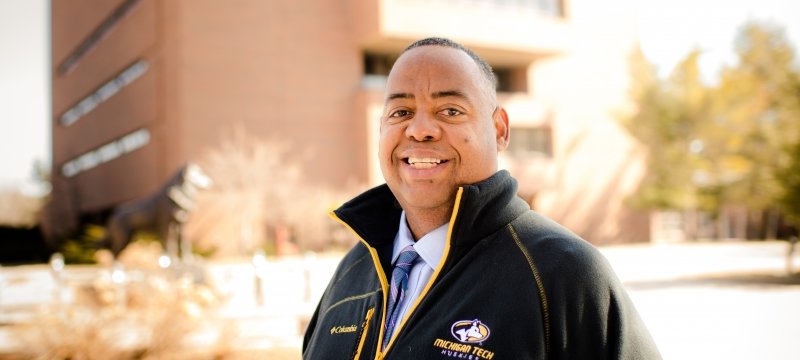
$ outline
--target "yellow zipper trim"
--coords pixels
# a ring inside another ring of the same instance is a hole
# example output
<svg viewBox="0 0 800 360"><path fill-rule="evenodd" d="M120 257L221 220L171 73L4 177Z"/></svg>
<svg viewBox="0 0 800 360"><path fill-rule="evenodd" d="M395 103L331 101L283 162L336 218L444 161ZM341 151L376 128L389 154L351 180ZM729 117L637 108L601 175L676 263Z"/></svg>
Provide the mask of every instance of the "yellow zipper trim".
<svg viewBox="0 0 800 360"><path fill-rule="evenodd" d="M362 327L361 334L358 346L355 354L354 355L353 359L358 359L360 356L368 332L371 319L374 313L374 306L368 310L364 321L364 325Z"/></svg>
<svg viewBox="0 0 800 360"><path fill-rule="evenodd" d="M382 292L383 302L380 326L379 331L377 351L375 359L381 359L381 345L383 340L384 332L383 324L385 323L387 300L387 290L389 286L387 279L384 273L376 250L365 241L352 227L337 216L334 211L329 212L329 216L345 226L345 227L349 229L368 250L374 263L375 269L380 281Z"/></svg>
<svg viewBox="0 0 800 360"><path fill-rule="evenodd" d="M463 192L463 187L459 187L454 204L454 206L449 223L443 256L434 272L423 290L404 316L402 320L394 329L394 335L382 352L381 345L383 342L386 313L388 281L384 273L376 250L371 246L348 224L341 219L332 210L329 214L329 216L345 226L363 243L370 253L380 281L383 294L383 305L376 353L374 359L379 360L383 359L384 354L390 349L394 341L410 316L415 310L430 289L440 273L449 255L450 244L455 220L457 216Z"/></svg>
<svg viewBox="0 0 800 360"><path fill-rule="evenodd" d="M401 322L394 328L393 335L382 354L378 353L382 356L375 358L381 358L392 346L396 338L400 333L407 320L414 312L417 307L434 283L441 271L449 255L452 235L455 220L457 216L463 192L463 187L459 187L456 196L454 206L449 223L443 256L434 272L431 276L425 287L418 297L406 313Z"/></svg>

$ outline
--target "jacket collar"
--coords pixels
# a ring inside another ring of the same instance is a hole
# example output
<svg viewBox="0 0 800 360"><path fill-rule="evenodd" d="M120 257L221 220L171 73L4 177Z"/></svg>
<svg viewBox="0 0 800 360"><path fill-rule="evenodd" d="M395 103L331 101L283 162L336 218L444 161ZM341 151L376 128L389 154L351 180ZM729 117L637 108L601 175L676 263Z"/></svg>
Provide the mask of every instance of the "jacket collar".
<svg viewBox="0 0 800 360"><path fill-rule="evenodd" d="M507 171L501 170L485 180L475 184L462 186L463 190L460 202L456 207L457 211L450 240L451 246L460 247L469 246L495 232L529 209L527 204L516 196L517 182ZM392 243L398 230L400 215L402 210L388 186L384 184L365 192L344 204L334 212L337 217L348 225L369 245L377 248Z"/></svg>
<svg viewBox="0 0 800 360"><path fill-rule="evenodd" d="M517 196L517 181L505 170L501 170L482 182L471 185L463 186L463 191L451 238L451 246L459 247L472 245L476 242L496 232L529 209L529 205Z"/></svg>

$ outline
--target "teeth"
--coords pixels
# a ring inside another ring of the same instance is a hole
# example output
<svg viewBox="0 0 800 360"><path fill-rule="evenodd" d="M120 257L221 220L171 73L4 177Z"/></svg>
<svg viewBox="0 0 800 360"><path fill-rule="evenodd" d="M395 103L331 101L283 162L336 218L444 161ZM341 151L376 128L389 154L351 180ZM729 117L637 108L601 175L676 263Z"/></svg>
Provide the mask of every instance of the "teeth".
<svg viewBox="0 0 800 360"><path fill-rule="evenodd" d="M438 164L441 163L441 159L429 158L419 158L409 157L408 162L409 164L424 163Z"/></svg>
<svg viewBox="0 0 800 360"><path fill-rule="evenodd" d="M409 157L408 162L413 168L418 169L428 169L432 168L436 166L442 162L442 160L434 158L421 158Z"/></svg>
<svg viewBox="0 0 800 360"><path fill-rule="evenodd" d="M418 163L411 163L411 167L415 168L416 169L428 169L437 166L437 164L435 163L420 162Z"/></svg>

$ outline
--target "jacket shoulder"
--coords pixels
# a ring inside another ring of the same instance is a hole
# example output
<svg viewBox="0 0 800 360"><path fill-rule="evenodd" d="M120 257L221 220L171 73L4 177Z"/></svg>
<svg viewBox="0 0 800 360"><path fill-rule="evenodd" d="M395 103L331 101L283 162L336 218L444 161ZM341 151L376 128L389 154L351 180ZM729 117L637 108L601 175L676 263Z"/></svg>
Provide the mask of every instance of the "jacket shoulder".
<svg viewBox="0 0 800 360"><path fill-rule="evenodd" d="M539 270L546 273L553 272L561 273L560 277L569 276L576 276L587 271L613 272L605 259L595 247L558 223L544 216L533 211L528 211L510 224L512 235L529 254Z"/></svg>
<svg viewBox="0 0 800 360"><path fill-rule="evenodd" d="M658 351L639 315L608 261L594 246L550 219L531 211L518 218L510 224L512 235L530 262L532 270L536 272L545 297L544 306L552 337L552 351L556 358L591 358L603 353L610 358L660 359Z"/></svg>
<svg viewBox="0 0 800 360"><path fill-rule="evenodd" d="M365 267L373 270L373 267L370 253L366 246L359 242L358 242L347 252L339 263L329 283L329 288L333 288L343 281L347 283L347 279L353 276L363 277L364 275L363 271Z"/></svg>

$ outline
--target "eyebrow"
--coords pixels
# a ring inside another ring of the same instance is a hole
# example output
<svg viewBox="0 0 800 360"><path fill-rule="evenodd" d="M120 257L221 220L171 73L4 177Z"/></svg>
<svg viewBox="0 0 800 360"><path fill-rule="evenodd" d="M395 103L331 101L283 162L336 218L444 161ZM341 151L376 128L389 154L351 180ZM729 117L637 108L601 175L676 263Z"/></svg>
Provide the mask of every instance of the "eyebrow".
<svg viewBox="0 0 800 360"><path fill-rule="evenodd" d="M469 100L466 94L458 90L449 90L447 91L441 91L433 93L432 96L435 100L436 99L447 97L454 97L461 98L465 100Z"/></svg>
<svg viewBox="0 0 800 360"><path fill-rule="evenodd" d="M399 99L413 99L415 95L408 93L392 93L387 96L386 100L387 102L392 100Z"/></svg>
<svg viewBox="0 0 800 360"><path fill-rule="evenodd" d="M465 100L469 100L467 95L461 91L457 90L448 90L446 91L440 91L432 93L432 98L436 99L448 97L454 97L461 98ZM386 100L387 102L392 100L401 99L413 99L416 97L412 94L408 93L392 93L387 96Z"/></svg>

